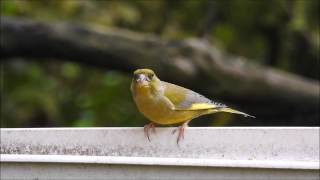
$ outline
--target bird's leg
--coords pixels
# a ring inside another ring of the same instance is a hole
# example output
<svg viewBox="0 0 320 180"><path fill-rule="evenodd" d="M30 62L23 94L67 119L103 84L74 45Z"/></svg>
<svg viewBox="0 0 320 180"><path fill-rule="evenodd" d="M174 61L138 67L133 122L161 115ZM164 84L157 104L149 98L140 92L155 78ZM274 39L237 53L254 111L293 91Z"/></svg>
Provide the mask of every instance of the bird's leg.
<svg viewBox="0 0 320 180"><path fill-rule="evenodd" d="M151 123L145 125L144 128L144 133L147 138L149 141L150 143L149 130L152 129L152 132L155 133L156 132L155 129L155 124L153 122L149 122Z"/></svg>
<svg viewBox="0 0 320 180"><path fill-rule="evenodd" d="M172 134L174 134L178 129L179 133L178 131L177 143L179 146L179 141L182 139L184 139L184 132L186 127L188 127L188 123L191 121L188 121L184 122L181 126L174 130L173 130Z"/></svg>

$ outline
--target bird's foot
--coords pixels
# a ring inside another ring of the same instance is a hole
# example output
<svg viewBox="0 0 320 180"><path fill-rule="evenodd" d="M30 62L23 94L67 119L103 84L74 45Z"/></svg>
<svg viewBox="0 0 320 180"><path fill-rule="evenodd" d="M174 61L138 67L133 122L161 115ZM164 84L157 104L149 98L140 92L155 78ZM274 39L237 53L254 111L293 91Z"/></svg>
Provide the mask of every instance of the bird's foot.
<svg viewBox="0 0 320 180"><path fill-rule="evenodd" d="M188 125L189 121L186 121L186 122L181 125L181 126L177 128L172 131L172 134L175 134L176 131L180 131L178 133L177 141L177 145L179 145L180 140L184 139L184 132L186 127L188 127Z"/></svg>
<svg viewBox="0 0 320 180"><path fill-rule="evenodd" d="M150 123L145 125L144 128L144 133L147 138L149 141L150 143L150 137L149 133L150 129L151 129L153 133L156 133L155 126L156 125L152 122Z"/></svg>

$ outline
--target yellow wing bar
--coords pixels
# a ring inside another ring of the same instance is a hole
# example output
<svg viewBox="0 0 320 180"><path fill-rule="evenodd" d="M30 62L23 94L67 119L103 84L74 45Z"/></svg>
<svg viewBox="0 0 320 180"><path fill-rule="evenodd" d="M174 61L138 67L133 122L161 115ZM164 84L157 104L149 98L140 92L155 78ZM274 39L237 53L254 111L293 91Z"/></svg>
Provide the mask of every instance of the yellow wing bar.
<svg viewBox="0 0 320 180"><path fill-rule="evenodd" d="M193 104L189 107L184 109L180 108L176 108L175 110L203 110L216 108L218 107L212 104L202 103L196 103L194 104Z"/></svg>

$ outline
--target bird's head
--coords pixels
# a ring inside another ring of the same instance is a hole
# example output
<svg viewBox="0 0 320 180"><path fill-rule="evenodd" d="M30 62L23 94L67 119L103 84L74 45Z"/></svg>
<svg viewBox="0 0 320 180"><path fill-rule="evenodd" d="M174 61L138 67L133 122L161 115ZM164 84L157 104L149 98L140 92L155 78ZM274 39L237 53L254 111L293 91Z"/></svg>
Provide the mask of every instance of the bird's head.
<svg viewBox="0 0 320 180"><path fill-rule="evenodd" d="M149 69L138 69L134 71L133 82L137 87L147 87L145 88L151 87L155 85L160 81L155 74L153 70Z"/></svg>

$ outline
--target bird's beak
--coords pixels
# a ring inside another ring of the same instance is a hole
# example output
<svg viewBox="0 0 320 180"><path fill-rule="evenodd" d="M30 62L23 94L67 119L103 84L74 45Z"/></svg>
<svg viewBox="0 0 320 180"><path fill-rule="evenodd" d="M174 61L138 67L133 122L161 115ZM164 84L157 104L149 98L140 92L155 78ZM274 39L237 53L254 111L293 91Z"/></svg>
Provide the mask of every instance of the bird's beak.
<svg viewBox="0 0 320 180"><path fill-rule="evenodd" d="M142 83L146 81L147 79L147 77L143 74L138 74L134 76L135 81L138 83Z"/></svg>

